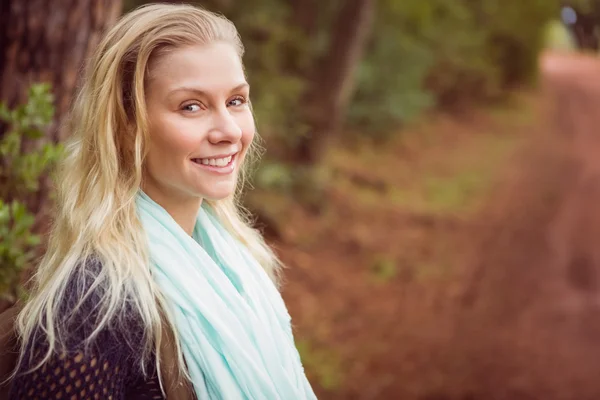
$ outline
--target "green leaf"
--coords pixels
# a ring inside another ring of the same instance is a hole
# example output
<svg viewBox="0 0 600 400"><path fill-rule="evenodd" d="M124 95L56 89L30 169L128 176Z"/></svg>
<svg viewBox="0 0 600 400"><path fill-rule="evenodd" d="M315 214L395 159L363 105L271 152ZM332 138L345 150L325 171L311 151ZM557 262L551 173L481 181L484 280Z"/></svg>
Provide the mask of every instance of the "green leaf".
<svg viewBox="0 0 600 400"><path fill-rule="evenodd" d="M11 114L8 108L5 103L1 102L0 103L0 120L9 123L12 121L11 116Z"/></svg>
<svg viewBox="0 0 600 400"><path fill-rule="evenodd" d="M44 132L37 128L28 128L23 130L24 135L28 138L31 139L40 139L44 137ZM38 123L34 125L38 126L43 124Z"/></svg>
<svg viewBox="0 0 600 400"><path fill-rule="evenodd" d="M28 246L36 246L40 244L41 242L41 236L37 235L31 235L26 238L26 242Z"/></svg>

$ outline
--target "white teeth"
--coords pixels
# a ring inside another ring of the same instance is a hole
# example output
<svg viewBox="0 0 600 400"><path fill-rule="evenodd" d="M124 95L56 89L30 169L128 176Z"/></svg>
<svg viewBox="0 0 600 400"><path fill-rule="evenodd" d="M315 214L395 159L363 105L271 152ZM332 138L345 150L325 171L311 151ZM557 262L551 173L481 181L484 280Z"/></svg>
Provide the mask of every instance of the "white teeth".
<svg viewBox="0 0 600 400"><path fill-rule="evenodd" d="M225 158L209 159L197 159L201 164L206 165L221 167L227 166L231 161L232 160L232 156L230 156Z"/></svg>
<svg viewBox="0 0 600 400"><path fill-rule="evenodd" d="M228 165L231 159L231 157L226 157L228 158L224 158L218 159L216 161L216 165L222 167Z"/></svg>

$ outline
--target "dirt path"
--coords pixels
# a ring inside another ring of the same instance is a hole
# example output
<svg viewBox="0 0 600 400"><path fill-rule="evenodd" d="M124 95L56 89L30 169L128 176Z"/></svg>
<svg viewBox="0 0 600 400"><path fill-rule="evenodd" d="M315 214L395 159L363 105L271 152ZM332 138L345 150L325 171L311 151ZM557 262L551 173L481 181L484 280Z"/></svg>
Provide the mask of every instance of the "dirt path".
<svg viewBox="0 0 600 400"><path fill-rule="evenodd" d="M492 400L585 400L600 399L600 77L600 61L589 57L548 54L542 58L547 124L536 136L523 162L514 168L515 179L502 190L481 216L485 221L478 240L474 242L474 265L457 314L453 345L456 350L455 359L462 360L463 369L456 382L458 397ZM438 398L455 398L445 395Z"/></svg>
<svg viewBox="0 0 600 400"><path fill-rule="evenodd" d="M293 202L284 207L285 237L277 246L289 269L284 294L293 317L303 359L321 400L600 400L600 61L590 57L549 54L542 57L542 93L527 93L527 104L492 117L494 110L473 111L465 122L446 118L429 123L422 135L406 133L398 136L432 142L424 147L395 144L363 154L343 153L334 167L339 170L324 213L316 216ZM365 187L364 182L344 183L344 179L361 175L382 184ZM432 196L451 208L422 207ZM480 183L499 179L498 184L482 189ZM487 167L494 173L472 174ZM420 189L424 183L434 185L424 192ZM464 201L475 196L477 206ZM360 162L347 163L355 155ZM508 152L496 151L504 146Z"/></svg>

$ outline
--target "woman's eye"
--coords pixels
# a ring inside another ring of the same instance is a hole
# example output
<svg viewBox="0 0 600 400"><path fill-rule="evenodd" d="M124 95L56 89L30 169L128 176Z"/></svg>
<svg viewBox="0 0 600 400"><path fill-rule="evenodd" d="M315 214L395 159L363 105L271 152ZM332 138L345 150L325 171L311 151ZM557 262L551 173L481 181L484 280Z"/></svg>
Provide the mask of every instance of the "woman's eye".
<svg viewBox="0 0 600 400"><path fill-rule="evenodd" d="M231 106L235 106L234 107L240 106L246 103L246 99L242 97L237 97L233 99L229 102L230 107Z"/></svg>
<svg viewBox="0 0 600 400"><path fill-rule="evenodd" d="M183 111L190 112L195 112L200 110L201 109L200 105L195 103L191 103L191 104L184 105L182 108Z"/></svg>

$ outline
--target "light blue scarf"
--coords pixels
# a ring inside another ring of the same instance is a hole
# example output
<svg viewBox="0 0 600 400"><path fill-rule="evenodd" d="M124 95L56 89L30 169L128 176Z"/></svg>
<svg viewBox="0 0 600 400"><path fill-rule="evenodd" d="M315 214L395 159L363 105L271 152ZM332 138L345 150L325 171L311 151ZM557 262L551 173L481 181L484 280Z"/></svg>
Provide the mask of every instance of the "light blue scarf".
<svg viewBox="0 0 600 400"><path fill-rule="evenodd" d="M290 317L280 294L264 270L243 245L227 232L205 202L199 211L192 238L181 228L164 209L141 191L137 199L138 214L148 237L153 276L167 300L193 385L198 399L241 400L303 400L316 398L306 377L292 335Z"/></svg>

